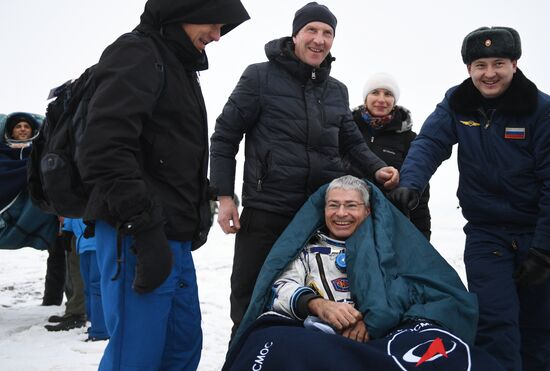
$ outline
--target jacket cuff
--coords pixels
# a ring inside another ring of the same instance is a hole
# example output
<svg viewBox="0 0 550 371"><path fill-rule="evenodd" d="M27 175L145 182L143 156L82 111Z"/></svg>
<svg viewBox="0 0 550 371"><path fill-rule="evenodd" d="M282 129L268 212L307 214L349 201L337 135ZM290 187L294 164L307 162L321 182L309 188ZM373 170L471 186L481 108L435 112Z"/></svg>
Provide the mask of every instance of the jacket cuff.
<svg viewBox="0 0 550 371"><path fill-rule="evenodd" d="M298 319L303 320L309 315L311 314L308 308L308 304L310 300L317 298L321 298L321 296L316 293L313 289L309 288L304 288L307 290L301 290L293 301L292 303L293 311Z"/></svg>

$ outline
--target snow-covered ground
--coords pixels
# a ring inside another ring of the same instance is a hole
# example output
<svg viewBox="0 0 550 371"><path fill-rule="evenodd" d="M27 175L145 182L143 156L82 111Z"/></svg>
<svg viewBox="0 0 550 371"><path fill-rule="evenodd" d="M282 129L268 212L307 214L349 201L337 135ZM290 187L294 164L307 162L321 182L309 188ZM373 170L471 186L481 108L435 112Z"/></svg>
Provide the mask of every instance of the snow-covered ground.
<svg viewBox="0 0 550 371"><path fill-rule="evenodd" d="M83 329L76 329L66 332L47 332L44 327L50 314L63 314L64 306L40 306L44 285L47 253L29 248L17 250L0 250L0 371L38 370L43 371L96 371L106 342L84 342L86 335ZM225 235L216 224L212 229L207 244L193 254L197 271L203 322L204 343L199 371L218 371L223 363L231 326L229 315L229 280L231 271L234 237ZM464 279L462 256L464 236L461 229L463 222L453 192L456 184L454 168L452 162L441 169L432 182L432 198L430 202L433 221L433 234L432 243Z"/></svg>
<svg viewBox="0 0 550 371"><path fill-rule="evenodd" d="M418 132L423 121L441 99L446 89L467 77L466 70L460 59L460 44L467 32L484 25L505 25L517 28L522 37L523 55L519 65L542 91L550 91L547 48L548 30L546 16L549 5L542 1L525 0L520 8L510 0L465 1L444 3L438 0L383 2L321 0L338 16L338 33L331 51L337 59L330 74L348 85L351 106L359 105L364 80L371 73L384 70L395 75L401 87L400 103L413 111L414 130ZM44 113L46 95L50 88L78 75L88 66L96 62L102 50L118 36L136 26L145 1L128 0L81 2L66 0L27 0L23 1L0 1L0 14L7 15L0 24L0 42L4 57L0 62L0 79L4 87L0 91L0 113L24 111ZM51 314L63 314L64 307L40 307L44 283L47 253L28 248L12 251L0 249L0 371L38 370L43 371L96 370L106 342L84 342L86 335L82 329L56 333L47 332L43 327ZM266 60L262 49L267 41L288 34L295 10L308 1L282 0L275 2L243 0L252 18L216 44L208 47L209 70L201 72L201 84L207 105L210 135L217 117L245 67L251 63ZM197 269L203 320L204 344L199 371L218 371L223 363L231 324L229 317L229 282L233 251L233 237L224 235L216 224L212 230L208 243L193 254ZM462 259L464 241L463 224L455 194L458 176L454 157L439 168L431 183L432 243L465 280ZM237 179L242 179L242 149L238 159Z"/></svg>
<svg viewBox="0 0 550 371"><path fill-rule="evenodd" d="M44 286L47 252L26 248L18 250L0 250L0 371L30 370L75 370L84 371L97 369L106 342L84 342L87 336L84 329L76 329L65 332L47 332L44 327L50 314L64 314L64 305L43 307L41 303ZM233 237L224 235L218 227L212 229L210 241L194 254L198 276L203 323L204 343L200 370L219 370L223 362L231 325L229 317L229 279L231 270Z"/></svg>
<svg viewBox="0 0 550 371"><path fill-rule="evenodd" d="M43 292L47 253L28 248L17 250L0 250L0 371L30 370L96 370L106 342L84 342L87 336L82 329L76 329L66 332L49 332L44 329L48 317L53 314L63 314L64 306L40 306ZM200 299L203 318L204 346L200 370L219 370L224 358L231 322L228 316L229 279L231 270L233 237L225 236L218 228L214 228L209 243L194 254L200 290Z"/></svg>

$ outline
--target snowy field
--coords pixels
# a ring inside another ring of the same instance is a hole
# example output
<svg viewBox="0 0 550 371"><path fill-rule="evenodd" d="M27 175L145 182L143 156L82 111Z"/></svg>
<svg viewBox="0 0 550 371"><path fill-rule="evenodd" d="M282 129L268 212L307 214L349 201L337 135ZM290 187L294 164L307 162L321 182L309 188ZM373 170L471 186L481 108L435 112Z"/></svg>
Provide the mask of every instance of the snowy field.
<svg viewBox="0 0 550 371"><path fill-rule="evenodd" d="M84 342L87 336L82 328L64 332L47 332L44 327L50 314L63 314L65 305L40 307L44 287L47 253L28 248L17 250L0 250L0 371L91 371L97 369L106 342ZM225 235L217 225L212 228L208 243L193 254L197 271L203 322L204 343L199 371L220 371L224 359L231 326L229 315L229 280L231 271L234 237ZM464 279L462 260L464 238L462 230L463 221L453 193L456 184L454 166L443 166L441 175L437 175L432 182L433 195L430 204L432 209L433 227L432 243Z"/></svg>
<svg viewBox="0 0 550 371"><path fill-rule="evenodd" d="M519 5L511 0L443 2L437 0L380 2L325 0L319 2L327 5L338 16L338 30L331 52L337 59L330 74L348 85L351 107L359 105L364 81L369 74L380 71L390 72L398 79L401 90L400 104L412 110L415 131L419 131L423 121L441 100L445 91L467 77L466 70L460 59L460 48L464 35L477 27L495 25L515 27L521 34L523 53L519 67L544 91L550 91L548 36L548 16L550 5L545 1L525 0ZM0 14L6 15L0 25L0 43L4 57L0 61L0 114L18 111L44 113L46 94L52 87L80 75L84 68L96 62L103 49L119 35L133 28L138 22L145 0L97 0L90 2L63 0L32 0L0 2ZM106 342L86 343L84 329L53 333L43 329L49 315L64 313L64 307L40 307L44 284L47 253L26 248L15 251L4 250L0 248L0 371L89 371L96 370ZM209 70L201 72L201 84L207 105L210 135L216 118L247 64L266 60L263 50L266 41L289 34L294 11L308 1L282 0L275 2L243 0L252 18L216 44L208 47ZM233 251L233 237L224 235L217 225L212 229L208 243L193 254L197 269L203 320L204 344L199 371L220 371L225 355L231 324L229 317L229 282ZM431 183L432 243L465 280L462 258L464 244L463 223L455 193L457 182L456 159L452 158L439 169ZM238 159L237 179L242 179L242 149Z"/></svg>

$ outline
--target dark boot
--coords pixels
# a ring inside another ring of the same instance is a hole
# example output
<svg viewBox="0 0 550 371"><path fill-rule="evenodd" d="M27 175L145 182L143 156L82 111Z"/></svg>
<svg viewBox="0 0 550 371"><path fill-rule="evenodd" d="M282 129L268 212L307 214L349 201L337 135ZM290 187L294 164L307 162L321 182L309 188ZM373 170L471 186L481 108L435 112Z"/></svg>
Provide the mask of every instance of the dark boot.
<svg viewBox="0 0 550 371"><path fill-rule="evenodd" d="M67 331L76 328L80 328L86 326L86 319L84 315L74 315L69 317L65 320L60 322L56 325L45 325L44 327L49 331Z"/></svg>
<svg viewBox="0 0 550 371"><path fill-rule="evenodd" d="M48 322L53 323L59 323L64 321L81 317L80 315L73 315L65 313L63 316L53 315L48 318Z"/></svg>

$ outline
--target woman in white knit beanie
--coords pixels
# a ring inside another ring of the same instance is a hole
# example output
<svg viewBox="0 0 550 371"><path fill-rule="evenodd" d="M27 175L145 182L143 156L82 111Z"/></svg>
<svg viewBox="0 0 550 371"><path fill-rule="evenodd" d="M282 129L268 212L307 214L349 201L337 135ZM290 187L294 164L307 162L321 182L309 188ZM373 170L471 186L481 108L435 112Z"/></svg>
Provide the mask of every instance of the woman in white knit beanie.
<svg viewBox="0 0 550 371"><path fill-rule="evenodd" d="M401 106L397 105L400 95L399 85L393 76L383 71L372 75L366 80L363 90L363 104L353 110L353 119L362 133L370 149L388 165L400 169L407 154L411 143L417 135L412 130L412 122L409 110ZM431 234L431 219L428 206L429 194L429 185L422 196L418 207L411 212L410 219L428 240ZM360 176L359 172L352 168L352 174Z"/></svg>

